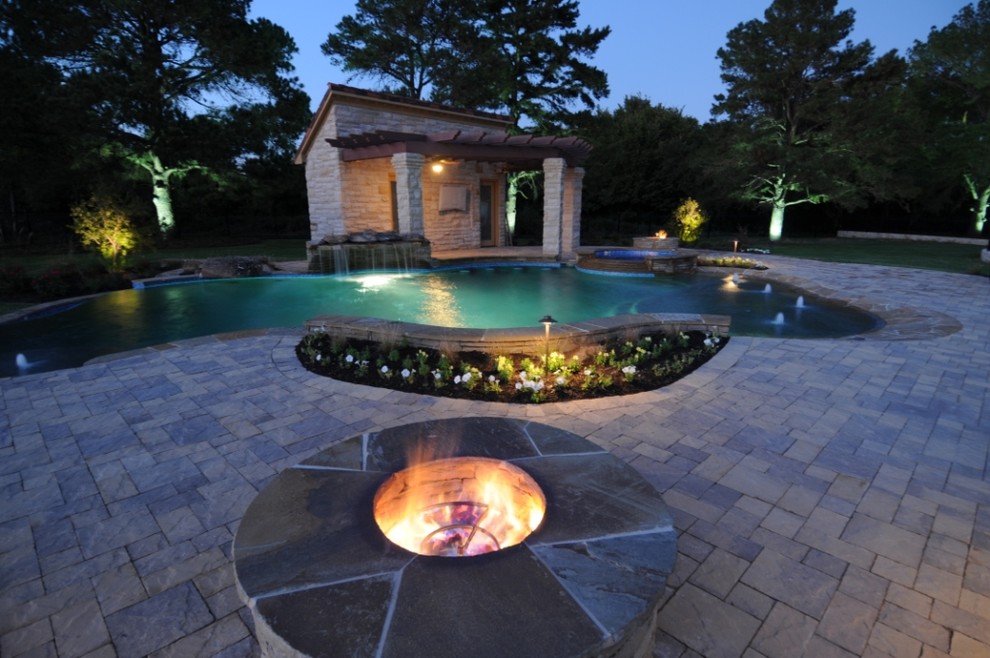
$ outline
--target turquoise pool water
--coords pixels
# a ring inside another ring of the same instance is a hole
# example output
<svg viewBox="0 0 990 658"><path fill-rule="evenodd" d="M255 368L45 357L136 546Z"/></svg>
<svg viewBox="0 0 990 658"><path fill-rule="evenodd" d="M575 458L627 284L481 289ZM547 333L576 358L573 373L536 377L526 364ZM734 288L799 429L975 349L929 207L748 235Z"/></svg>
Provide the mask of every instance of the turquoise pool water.
<svg viewBox="0 0 990 658"><path fill-rule="evenodd" d="M865 332L878 326L876 317L809 297L806 293L774 284L768 292L765 282L754 279L733 283L730 275L697 274L685 277L628 278L585 273L570 267L489 267L413 274L367 274L345 277L326 276L200 281L113 292L42 315L0 325L0 377L78 366L96 356L215 333L266 327L302 327L305 320L320 314L360 315L444 326L483 328L490 327L540 326L538 320L548 313L562 323L635 312L726 314L732 317L731 334L796 338L838 337ZM18 353L28 365L18 368Z"/></svg>

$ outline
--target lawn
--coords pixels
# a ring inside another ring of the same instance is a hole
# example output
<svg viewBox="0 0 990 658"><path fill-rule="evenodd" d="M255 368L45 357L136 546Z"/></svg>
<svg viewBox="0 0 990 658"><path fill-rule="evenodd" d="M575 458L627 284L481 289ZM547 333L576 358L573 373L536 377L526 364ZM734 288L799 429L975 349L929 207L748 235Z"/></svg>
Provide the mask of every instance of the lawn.
<svg viewBox="0 0 990 658"><path fill-rule="evenodd" d="M834 262L859 263L936 270L940 271L990 276L990 264L980 262L980 246L956 243L903 240L833 238L804 241L788 241L766 245L772 254Z"/></svg>

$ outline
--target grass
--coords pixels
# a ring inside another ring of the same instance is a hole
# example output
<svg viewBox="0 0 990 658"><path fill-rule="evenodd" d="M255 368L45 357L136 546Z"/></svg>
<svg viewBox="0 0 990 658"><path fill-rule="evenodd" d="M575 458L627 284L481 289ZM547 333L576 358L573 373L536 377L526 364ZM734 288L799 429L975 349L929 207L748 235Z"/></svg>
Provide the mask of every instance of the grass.
<svg viewBox="0 0 990 658"><path fill-rule="evenodd" d="M857 263L926 269L939 271L990 276L990 264L980 262L980 245L907 240L847 239L832 238L804 241L783 241L775 244L765 245L773 254L832 262Z"/></svg>

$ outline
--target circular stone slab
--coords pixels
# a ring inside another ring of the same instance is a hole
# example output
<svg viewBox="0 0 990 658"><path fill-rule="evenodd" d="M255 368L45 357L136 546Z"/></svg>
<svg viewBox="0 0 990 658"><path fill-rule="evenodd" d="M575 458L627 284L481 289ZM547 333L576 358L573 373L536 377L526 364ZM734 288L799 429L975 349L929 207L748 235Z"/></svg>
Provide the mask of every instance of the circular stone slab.
<svg viewBox="0 0 990 658"><path fill-rule="evenodd" d="M503 418L462 418L412 424L352 437L279 474L252 502L240 524L234 542L234 564L239 593L252 612L263 656L511 656L635 656L651 654L657 605L676 556L676 535L670 515L658 492L631 466L577 435L542 424ZM425 452L435 457L483 456L509 461L530 474L547 495L547 510L543 524L520 545L494 553L461 559L417 555L389 543L374 522L372 504L376 490L391 474L408 466L407 455Z"/></svg>

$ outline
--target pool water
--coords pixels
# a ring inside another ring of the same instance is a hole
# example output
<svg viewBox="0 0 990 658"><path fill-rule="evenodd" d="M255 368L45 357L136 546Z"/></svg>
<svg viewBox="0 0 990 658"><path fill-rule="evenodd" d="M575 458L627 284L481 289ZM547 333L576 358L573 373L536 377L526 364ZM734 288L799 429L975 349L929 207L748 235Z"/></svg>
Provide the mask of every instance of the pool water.
<svg viewBox="0 0 990 658"><path fill-rule="evenodd" d="M365 274L345 277L329 276L274 277L215 281L199 281L112 292L59 310L0 325L0 377L79 366L93 357L189 338L237 330L276 327L302 327L306 319L323 314L357 315L452 327L491 328L539 326L539 319L547 314L564 323L629 313L705 313L731 315L731 334L796 338L838 337L865 332L879 325L875 316L812 298L804 292L774 284L769 292L763 280L732 282L731 276L700 274L683 277L630 278L589 274L570 267L487 267L412 274ZM798 296L804 294L804 307L798 307Z"/></svg>

